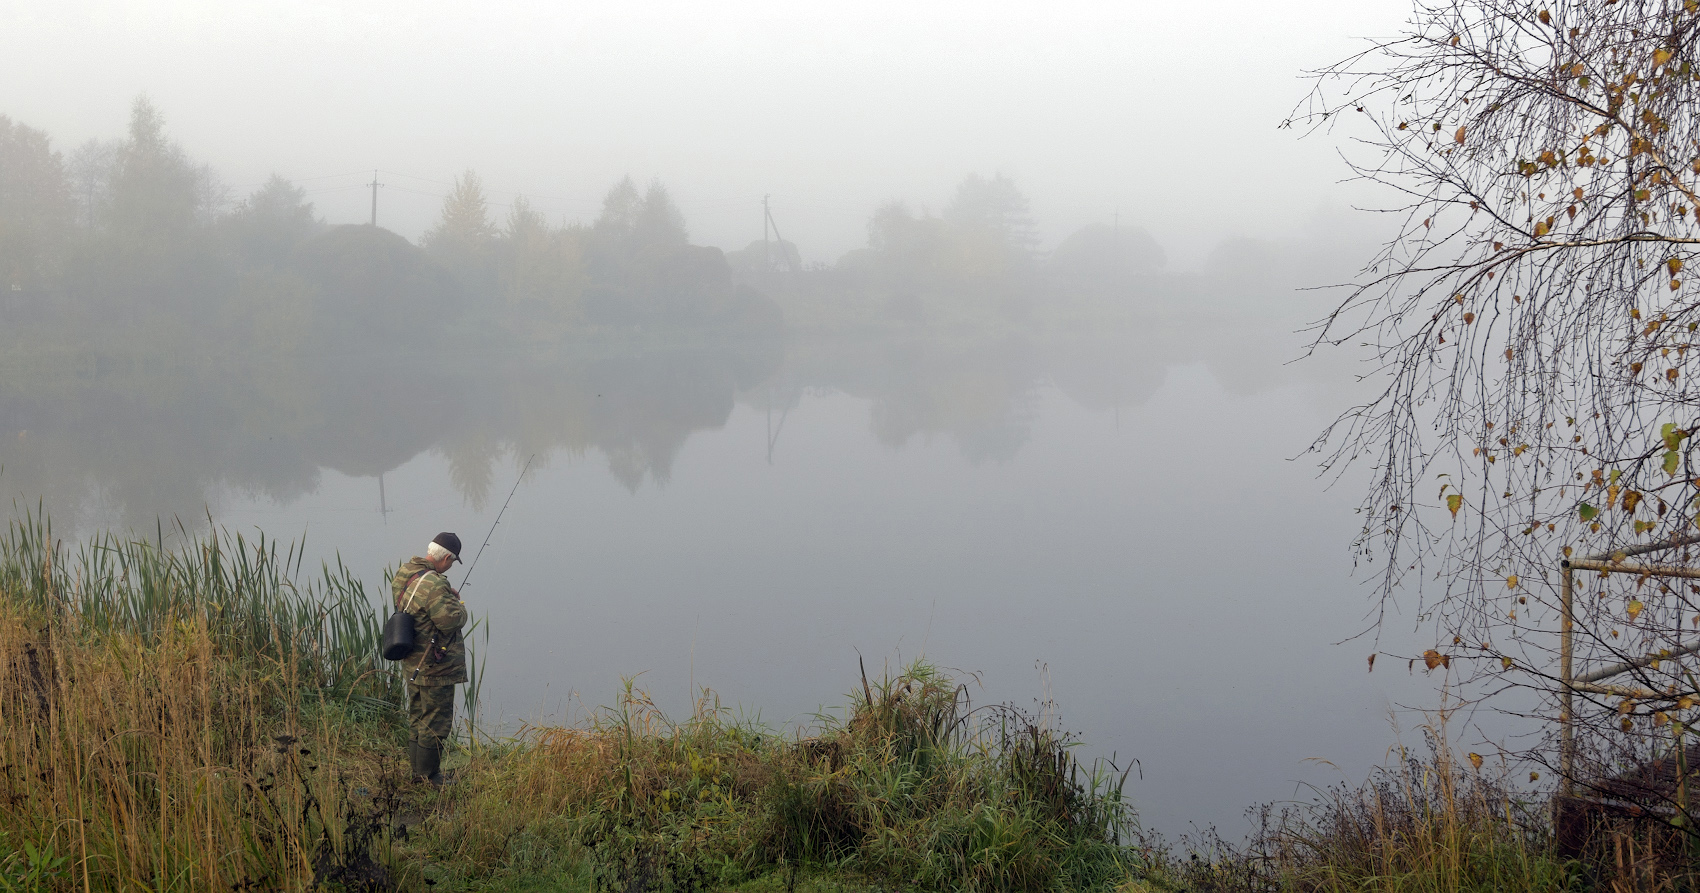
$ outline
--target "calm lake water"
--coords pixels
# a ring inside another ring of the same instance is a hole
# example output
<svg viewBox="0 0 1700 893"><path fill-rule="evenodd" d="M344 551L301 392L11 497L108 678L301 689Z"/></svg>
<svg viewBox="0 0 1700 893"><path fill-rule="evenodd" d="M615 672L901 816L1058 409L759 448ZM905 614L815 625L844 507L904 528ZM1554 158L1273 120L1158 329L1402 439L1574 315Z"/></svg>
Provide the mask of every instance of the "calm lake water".
<svg viewBox="0 0 1700 893"><path fill-rule="evenodd" d="M1248 805L1309 795L1299 785L1361 779L1396 740L1391 715L1414 746L1421 716L1397 705L1433 706L1437 680L1392 664L1366 674L1367 639L1338 644L1364 628L1372 591L1350 575L1356 478L1328 490L1303 448L1350 399L1350 368L1332 360L1284 366L1297 351L1290 324L1264 319L1213 329L1205 352L1158 332L1039 338L972 335L576 349L557 356L472 355L434 366L335 357L274 371L91 372L76 393L12 391L0 411L4 491L31 504L42 497L62 527L152 526L157 514L306 539L313 557L339 555L379 591L384 571L450 528L475 552L527 456L536 456L464 595L487 624L486 721L499 724L570 722L615 699L626 676L672 713L687 715L694 687L711 687L726 705L781 727L845 703L863 658L872 674L922 656L969 679L972 699L1048 710L1081 738L1084 754L1137 762L1130 790L1146 824L1171 833L1210 823L1240 834ZM1380 648L1407 653L1427 647L1407 618L1386 630Z"/></svg>

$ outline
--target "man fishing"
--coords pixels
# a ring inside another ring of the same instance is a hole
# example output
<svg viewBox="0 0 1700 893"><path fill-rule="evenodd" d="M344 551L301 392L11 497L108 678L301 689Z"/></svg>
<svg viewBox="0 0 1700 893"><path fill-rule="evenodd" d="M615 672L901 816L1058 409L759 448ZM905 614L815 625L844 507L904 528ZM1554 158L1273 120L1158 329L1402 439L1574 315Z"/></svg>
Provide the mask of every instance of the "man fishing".
<svg viewBox="0 0 1700 893"><path fill-rule="evenodd" d="M440 788L444 782L440 767L442 744L452 734L455 684L468 682L465 648L461 633L468 616L457 589L452 588L444 575L451 565L460 560L461 542L456 533L439 533L429 544L424 557L415 556L402 564L391 580L395 606L414 620L415 648L398 662L407 678L410 730L408 749L412 775Z"/></svg>

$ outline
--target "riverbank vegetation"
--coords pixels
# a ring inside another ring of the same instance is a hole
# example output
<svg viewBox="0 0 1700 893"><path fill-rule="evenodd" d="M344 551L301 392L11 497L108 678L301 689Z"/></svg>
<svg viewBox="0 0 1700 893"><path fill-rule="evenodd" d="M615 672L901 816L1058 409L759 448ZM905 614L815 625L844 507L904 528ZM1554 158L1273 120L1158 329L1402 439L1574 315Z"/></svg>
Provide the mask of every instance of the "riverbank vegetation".
<svg viewBox="0 0 1700 893"><path fill-rule="evenodd" d="M1007 707L969 709L964 688L923 663L886 678L862 679L847 712L805 732L784 733L737 721L708 699L684 722L669 721L636 689L582 727L535 729L504 743L467 735L451 763L457 781L441 794L402 777L396 679L373 655L378 619L358 580L339 567L302 578L297 549L220 533L141 541L99 536L72 553L53 540L48 524L34 519L13 524L0 557L0 717L8 731L0 750L0 884L19 889L302 889L325 883L355 889L571 888L689 890L752 883L790 886L826 871L831 883L896 884L926 889L1108 889L1128 875L1133 814L1122 794L1123 774L1076 763L1067 736Z"/></svg>
<svg viewBox="0 0 1700 893"><path fill-rule="evenodd" d="M303 575L296 546L227 534L160 530L148 541L101 535L73 551L56 542L41 519L13 522L0 556L0 890L396 889L599 890L1158 890L1243 891L1683 889L1694 880L1670 840L1624 825L1575 858L1559 855L1544 801L1436 744L1428 758L1402 760L1362 787L1328 790L1307 805L1263 810L1261 831L1241 845L1211 837L1168 843L1139 825L1120 769L1078 762L1069 735L1011 707L969 705L965 687L924 663L884 677L853 673L846 708L806 729L779 731L740 720L706 693L689 718L669 719L635 687L578 727L530 728L507 740L463 733L450 763L454 782L440 793L403 777L396 679L374 655L378 617L358 578L341 567Z"/></svg>

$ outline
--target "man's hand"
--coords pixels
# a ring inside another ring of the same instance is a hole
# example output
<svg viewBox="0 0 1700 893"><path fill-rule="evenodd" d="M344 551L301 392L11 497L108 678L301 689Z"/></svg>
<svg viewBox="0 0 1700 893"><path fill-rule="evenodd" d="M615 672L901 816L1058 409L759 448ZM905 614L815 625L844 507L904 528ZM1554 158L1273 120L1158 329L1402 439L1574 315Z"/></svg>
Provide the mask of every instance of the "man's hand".
<svg viewBox="0 0 1700 893"><path fill-rule="evenodd" d="M458 600L461 596L459 590L450 586L449 590Z"/></svg>

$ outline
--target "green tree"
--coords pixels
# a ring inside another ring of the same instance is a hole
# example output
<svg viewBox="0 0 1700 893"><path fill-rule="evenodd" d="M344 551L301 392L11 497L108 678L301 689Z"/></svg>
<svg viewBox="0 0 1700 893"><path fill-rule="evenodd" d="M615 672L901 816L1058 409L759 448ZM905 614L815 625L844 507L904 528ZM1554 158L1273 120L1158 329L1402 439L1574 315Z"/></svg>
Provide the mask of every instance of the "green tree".
<svg viewBox="0 0 1700 893"><path fill-rule="evenodd" d="M613 186L605 197L602 210L591 229L594 245L601 261L625 274L630 274L632 266L645 258L674 251L688 244L688 235L683 215L673 201L667 188L658 181L652 181L641 195L629 175Z"/></svg>
<svg viewBox="0 0 1700 893"><path fill-rule="evenodd" d="M1014 255L1030 255L1039 243L1028 200L1017 188L1012 178L1000 173L990 178L971 173L960 182L951 201L945 208L942 217L964 237L978 241L982 239Z"/></svg>
<svg viewBox="0 0 1700 893"><path fill-rule="evenodd" d="M584 318L595 324L628 327L671 327L734 324L766 328L778 323L778 308L763 296L735 285L725 256L719 249L690 245L684 218L665 186L654 180L641 195L629 176L608 191L601 214L586 234Z"/></svg>
<svg viewBox="0 0 1700 893"><path fill-rule="evenodd" d="M0 116L0 290L37 290L56 283L62 268L74 210L70 195L70 186L61 154L53 150L47 134Z"/></svg>
<svg viewBox="0 0 1700 893"><path fill-rule="evenodd" d="M614 185L605 196L602 211L589 230L589 272L604 303L611 301L640 316L653 313L654 292L667 277L666 269L678 253L688 245L683 219L664 186L653 180L645 193L640 193L629 175Z"/></svg>
<svg viewBox="0 0 1700 893"><path fill-rule="evenodd" d="M90 139L73 151L66 165L70 182L72 198L76 205L76 221L85 234L92 234L109 223L111 194L121 142L117 140Z"/></svg>
<svg viewBox="0 0 1700 893"><path fill-rule="evenodd" d="M634 231L642 211L642 197L629 174L615 184L605 195L601 211L593 224L593 231L601 238L624 238Z"/></svg>
<svg viewBox="0 0 1700 893"><path fill-rule="evenodd" d="M123 254L160 261L180 254L193 235L206 202L205 173L191 164L179 146L165 135L163 117L144 95L133 102L127 139L117 148L111 192L110 234Z"/></svg>
<svg viewBox="0 0 1700 893"><path fill-rule="evenodd" d="M972 173L959 184L952 201L946 206L942 219L951 227L951 253L946 262L959 293L975 301L995 300L1006 304L1031 290L1038 239L1026 197L1018 191L1012 179L1002 174L987 178Z"/></svg>
<svg viewBox="0 0 1700 893"><path fill-rule="evenodd" d="M543 213L533 208L529 200L523 195L519 195L512 205L502 235L512 242L536 242L546 238L548 231L547 220Z"/></svg>
<svg viewBox="0 0 1700 893"><path fill-rule="evenodd" d="M470 169L457 178L449 194L444 199L439 222L421 239L421 247L458 277L463 284L477 292L494 291L493 245L497 232L489 217L487 200L479 176Z"/></svg>
<svg viewBox="0 0 1700 893"><path fill-rule="evenodd" d="M942 312L966 321L991 309L1006 313L1025 313L1025 303L1035 290L1036 259L1034 250L1037 240L1027 201L1010 178L1001 174L990 178L970 174L959 184L943 215L916 214L903 202L888 202L876 210L868 223L869 253L845 258L844 271L862 279L895 316L917 318Z"/></svg>
<svg viewBox="0 0 1700 893"><path fill-rule="evenodd" d="M666 251L681 248L688 244L688 233L684 216L673 200L669 191L659 180L650 183L646 190L636 218L632 236L641 249Z"/></svg>
<svg viewBox="0 0 1700 893"><path fill-rule="evenodd" d="M581 225L553 229L524 196L516 198L498 242L500 289L507 303L511 324L519 331L536 333L540 327L557 334L579 319L586 280L584 258L585 232Z"/></svg>
<svg viewBox="0 0 1700 893"><path fill-rule="evenodd" d="M1058 289L1073 294L1130 296L1136 286L1165 265L1164 251L1143 228L1097 223L1079 229L1059 243L1046 260L1046 271Z"/></svg>
<svg viewBox="0 0 1700 893"><path fill-rule="evenodd" d="M951 235L943 220L930 215L916 215L905 203L894 201L880 206L870 218L868 225L868 242L875 259L874 266L883 287L893 292L934 291L949 279Z"/></svg>
<svg viewBox="0 0 1700 893"><path fill-rule="evenodd" d="M324 225L315 213L313 205L306 201L306 191L275 173L264 185L239 203L220 223L233 248L247 266L283 266L300 243L323 229Z"/></svg>

